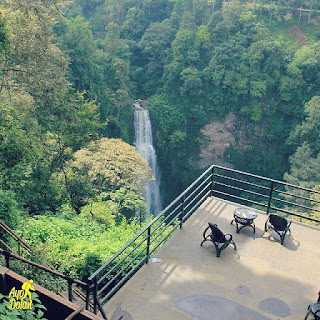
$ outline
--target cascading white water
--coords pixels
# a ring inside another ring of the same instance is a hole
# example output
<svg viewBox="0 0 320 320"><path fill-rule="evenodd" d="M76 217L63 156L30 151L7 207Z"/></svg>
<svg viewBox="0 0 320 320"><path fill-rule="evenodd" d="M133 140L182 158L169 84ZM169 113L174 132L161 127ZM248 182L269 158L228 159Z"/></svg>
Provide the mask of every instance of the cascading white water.
<svg viewBox="0 0 320 320"><path fill-rule="evenodd" d="M148 110L142 108L139 102L134 103L135 110L134 115L135 139L135 145L138 151L142 157L146 160L148 164L151 169L152 173L156 179L155 181L150 181L145 185L146 193L147 215L148 217L150 214L157 215L161 210L160 183L160 176L159 169L157 165L156 156L155 150L153 146L152 135L152 130L151 123Z"/></svg>

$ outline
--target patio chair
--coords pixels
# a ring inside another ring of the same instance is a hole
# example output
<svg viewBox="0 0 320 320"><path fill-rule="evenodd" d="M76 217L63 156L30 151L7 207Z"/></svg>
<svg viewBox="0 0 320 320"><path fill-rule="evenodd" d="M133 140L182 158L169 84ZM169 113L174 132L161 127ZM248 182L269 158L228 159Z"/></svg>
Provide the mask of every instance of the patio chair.
<svg viewBox="0 0 320 320"><path fill-rule="evenodd" d="M273 213L270 213L267 220L265 224L265 231L270 230L274 230L280 237L281 241L281 245L283 245L284 240L287 233L289 230L289 234L291 234L290 226L292 222L293 221L289 221L285 218Z"/></svg>
<svg viewBox="0 0 320 320"><path fill-rule="evenodd" d="M318 300L317 302L312 304L308 306L308 311L306 315L305 320L307 320L307 319L311 313L313 315L315 320L320 320L320 292L319 290L318 296Z"/></svg>
<svg viewBox="0 0 320 320"><path fill-rule="evenodd" d="M220 256L221 251L225 249L230 243L234 246L234 250L238 250L237 249L236 245L232 238L232 234L225 234L220 230L216 224L213 224L209 222L209 226L204 230L203 236L204 240L201 243L201 247L205 241L212 241L215 246L217 254L217 257L221 257ZM211 232L207 234L207 231L210 229Z"/></svg>

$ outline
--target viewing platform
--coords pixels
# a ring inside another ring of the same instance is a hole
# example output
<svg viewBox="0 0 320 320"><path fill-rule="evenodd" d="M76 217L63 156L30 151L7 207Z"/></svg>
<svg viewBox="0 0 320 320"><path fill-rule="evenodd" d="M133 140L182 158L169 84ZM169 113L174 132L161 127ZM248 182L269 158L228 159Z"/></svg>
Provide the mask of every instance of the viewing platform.
<svg viewBox="0 0 320 320"><path fill-rule="evenodd" d="M245 227L237 235L235 225L231 225L234 210L242 205L214 197L208 197L183 225L152 257L161 258L161 262L150 261L139 270L133 276L103 307L108 319L139 320L151 319L158 320L189 320L193 319L206 320L276 320L281 319L300 320L305 318L308 305L316 301L318 296L320 273L320 228L294 221L291 226L292 235L287 234L283 245L280 244L280 239L273 233L263 231L267 217L265 212L257 210L258 216L255 220L256 230L254 234L252 228ZM237 252L231 245L221 252L221 257L217 259L215 247L212 242L207 242L200 247L203 233L209 222L216 223L223 232L232 234L237 247Z"/></svg>

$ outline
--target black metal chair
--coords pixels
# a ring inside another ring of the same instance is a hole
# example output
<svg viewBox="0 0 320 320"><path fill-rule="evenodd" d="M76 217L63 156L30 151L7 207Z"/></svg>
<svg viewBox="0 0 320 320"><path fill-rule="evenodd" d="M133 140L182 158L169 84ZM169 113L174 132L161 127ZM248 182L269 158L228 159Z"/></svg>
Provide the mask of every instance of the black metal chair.
<svg viewBox="0 0 320 320"><path fill-rule="evenodd" d="M270 230L274 230L280 237L281 241L281 245L283 245L284 240L288 230L290 235L291 233L290 227L292 222L293 221L289 221L285 218L273 213L270 213L267 220L265 224L265 231Z"/></svg>
<svg viewBox="0 0 320 320"><path fill-rule="evenodd" d="M314 320L320 320L320 292L319 290L318 296L318 300L317 302L312 304L308 306L308 310L306 315L305 320L307 320L307 319L311 313L314 317Z"/></svg>
<svg viewBox="0 0 320 320"><path fill-rule="evenodd" d="M209 222L209 226L204 230L203 236L204 240L201 243L201 247L205 241L212 241L215 246L217 254L217 257L221 257L220 256L221 251L227 247L230 243L234 246L234 250L238 250L237 249L236 245L232 238L232 234L225 234L220 230L216 224L213 224ZM211 232L208 235L207 232L210 229Z"/></svg>

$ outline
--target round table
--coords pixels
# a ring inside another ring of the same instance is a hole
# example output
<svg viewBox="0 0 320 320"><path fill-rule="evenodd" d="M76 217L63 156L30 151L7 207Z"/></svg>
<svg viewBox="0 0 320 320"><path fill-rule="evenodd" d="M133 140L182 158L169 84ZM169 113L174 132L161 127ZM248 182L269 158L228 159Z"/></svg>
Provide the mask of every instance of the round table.
<svg viewBox="0 0 320 320"><path fill-rule="evenodd" d="M234 210L234 218L231 222L232 225L234 221L236 224L236 228L237 228L236 232L239 233L241 229L247 226L251 226L249 227L253 228L253 232L255 233L255 228L254 219L256 219L258 215L255 211L249 208L245 208L241 207ZM240 227L238 226L241 225Z"/></svg>

